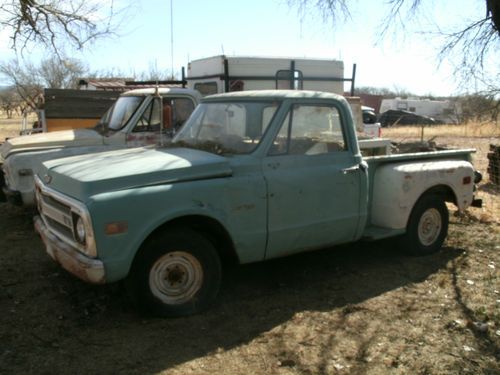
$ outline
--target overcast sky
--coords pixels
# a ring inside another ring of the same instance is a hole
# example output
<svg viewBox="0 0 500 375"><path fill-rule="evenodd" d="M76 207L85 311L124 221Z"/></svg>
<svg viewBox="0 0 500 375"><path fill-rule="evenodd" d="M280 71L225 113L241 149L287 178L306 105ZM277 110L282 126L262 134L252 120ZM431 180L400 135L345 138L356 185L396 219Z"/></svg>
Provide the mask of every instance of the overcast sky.
<svg viewBox="0 0 500 375"><path fill-rule="evenodd" d="M351 18L335 25L324 23L319 16L309 15L301 16L296 9L290 9L286 0L210 0L173 0L173 68L171 51L172 47L170 0L115 0L115 7L131 4L121 25L119 37L102 40L82 53L71 54L83 60L93 70L109 70L116 69L128 73L144 71L155 65L160 69L178 73L190 60L222 54L233 56L277 56L339 59L344 61L346 75L350 75L352 63L357 63L357 85L403 89L419 94L449 95L457 93L457 83L452 73L454 68L446 61L439 66L436 56L439 43L429 34L421 34L421 30L438 26L445 30L485 16L484 0L452 0L442 1L426 0L419 17L413 17L413 22L397 33L390 33L380 42L380 25L389 8L383 0L365 0L351 1ZM4 30L0 34L0 61L11 58L15 55L9 48L7 35ZM43 57L43 51L33 48L23 56L35 61ZM489 69L498 71L498 60L488 62Z"/></svg>

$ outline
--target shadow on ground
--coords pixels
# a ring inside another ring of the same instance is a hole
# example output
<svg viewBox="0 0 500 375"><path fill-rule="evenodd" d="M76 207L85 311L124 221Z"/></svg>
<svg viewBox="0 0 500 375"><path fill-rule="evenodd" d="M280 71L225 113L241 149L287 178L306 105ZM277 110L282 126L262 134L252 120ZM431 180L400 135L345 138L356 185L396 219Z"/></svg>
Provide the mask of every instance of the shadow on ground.
<svg viewBox="0 0 500 375"><path fill-rule="evenodd" d="M33 234L30 218L15 211L0 214L0 236L3 240L0 249L0 307L3 313L0 319L0 370L17 373L35 372L40 373L130 373L153 374L222 349L229 349L251 341L303 311L328 312L362 302L392 290L420 282L446 266L448 262L461 254L462 250L449 248L429 257L415 258L403 256L391 248L391 242L373 243L362 243L299 255L263 263L234 267L226 270L221 292L214 306L204 314L180 319L157 319L140 316L131 307L120 284L98 287L87 285L60 270L44 253L42 242Z"/></svg>

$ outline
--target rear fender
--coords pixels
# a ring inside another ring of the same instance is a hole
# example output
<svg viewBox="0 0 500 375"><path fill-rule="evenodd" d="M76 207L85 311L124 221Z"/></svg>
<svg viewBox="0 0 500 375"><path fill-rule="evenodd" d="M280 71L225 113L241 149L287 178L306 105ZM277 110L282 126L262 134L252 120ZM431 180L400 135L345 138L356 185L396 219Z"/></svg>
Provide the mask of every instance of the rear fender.
<svg viewBox="0 0 500 375"><path fill-rule="evenodd" d="M433 192L443 196L444 200L453 202L462 211L473 202L474 170L470 162L454 160L450 161L434 161L390 164L379 167L375 173L372 206L371 225L395 229L405 228L410 214L417 200L426 192Z"/></svg>

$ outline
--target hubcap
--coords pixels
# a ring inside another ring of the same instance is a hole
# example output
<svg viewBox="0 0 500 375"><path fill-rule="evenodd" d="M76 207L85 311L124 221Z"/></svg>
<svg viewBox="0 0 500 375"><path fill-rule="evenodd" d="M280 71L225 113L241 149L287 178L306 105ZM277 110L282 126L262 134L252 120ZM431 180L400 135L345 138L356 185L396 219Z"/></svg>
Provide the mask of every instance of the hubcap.
<svg viewBox="0 0 500 375"><path fill-rule="evenodd" d="M418 226L418 236L421 243L425 246L429 246L433 244L438 238L441 231L442 224L441 215L437 209L434 208L430 208L424 212L420 219Z"/></svg>
<svg viewBox="0 0 500 375"><path fill-rule="evenodd" d="M175 251L164 255L157 260L153 265L150 271L149 278L149 284L152 294L166 304L181 304L190 300L198 292L202 285L203 279L203 271L200 262L193 256L187 252L179 251Z"/></svg>

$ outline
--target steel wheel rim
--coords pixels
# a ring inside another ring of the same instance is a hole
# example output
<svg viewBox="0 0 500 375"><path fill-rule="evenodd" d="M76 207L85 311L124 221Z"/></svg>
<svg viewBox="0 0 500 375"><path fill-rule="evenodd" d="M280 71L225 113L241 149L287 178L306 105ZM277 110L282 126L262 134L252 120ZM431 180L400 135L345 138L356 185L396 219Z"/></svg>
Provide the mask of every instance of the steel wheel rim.
<svg viewBox="0 0 500 375"><path fill-rule="evenodd" d="M435 208L429 208L424 212L419 221L418 228L418 236L421 243L425 246L429 246L433 244L438 238L440 234L442 227L441 213Z"/></svg>
<svg viewBox="0 0 500 375"><path fill-rule="evenodd" d="M152 294L166 304L180 304L185 303L192 299L196 293L200 290L203 282L203 270L201 265L197 258L187 252L179 251L175 251L164 255L157 260L153 265L149 274L149 284Z"/></svg>

